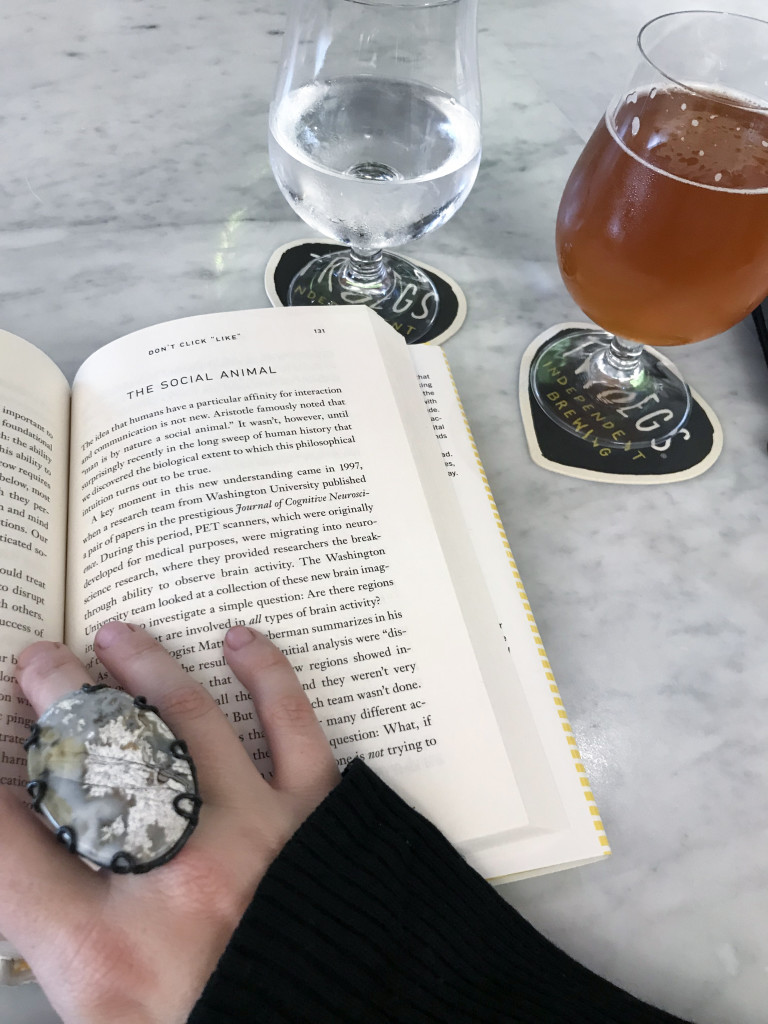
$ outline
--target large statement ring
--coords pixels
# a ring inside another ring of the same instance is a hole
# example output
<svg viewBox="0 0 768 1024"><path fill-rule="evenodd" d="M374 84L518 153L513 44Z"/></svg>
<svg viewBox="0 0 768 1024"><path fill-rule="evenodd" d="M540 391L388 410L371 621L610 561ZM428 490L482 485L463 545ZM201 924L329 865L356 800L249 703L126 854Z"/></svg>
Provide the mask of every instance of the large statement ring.
<svg viewBox="0 0 768 1024"><path fill-rule="evenodd" d="M167 862L180 850L196 826L201 803L194 766L184 743L177 739L144 697L134 697L106 685L88 685L57 700L34 725L25 746L28 755L29 789L34 808L43 814L70 851L118 873L140 873Z"/></svg>

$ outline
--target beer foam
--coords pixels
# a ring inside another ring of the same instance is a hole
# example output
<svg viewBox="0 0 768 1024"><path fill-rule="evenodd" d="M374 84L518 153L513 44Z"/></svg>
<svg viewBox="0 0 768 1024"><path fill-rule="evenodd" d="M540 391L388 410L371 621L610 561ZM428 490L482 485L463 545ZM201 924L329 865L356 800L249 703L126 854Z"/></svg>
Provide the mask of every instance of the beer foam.
<svg viewBox="0 0 768 1024"><path fill-rule="evenodd" d="M627 113L625 100L617 99L607 110L604 120L611 137L628 155L651 171L687 185L717 192L746 195L757 195L768 194L768 163L765 172L767 184L762 188L737 188L705 182L676 174L668 169L653 163L626 144L615 127L613 111ZM763 114L766 130L768 134L768 110L752 99L733 91L695 86L691 90L705 102L721 102L732 108L743 111L754 110ZM653 101L661 91L667 93L673 102L675 93L685 95L681 89L663 89L654 87L644 94ZM635 115L628 121L633 139L639 134L642 119ZM695 129L701 128L701 112L693 108L690 126ZM715 183L722 180L724 171L729 168L724 168L713 173L712 177ZM680 111L688 111L688 103L680 102ZM708 120L712 121L723 115L710 114ZM761 148L768 148L768 141L761 139ZM637 94L633 93L633 104L637 102ZM699 156L703 156L705 151L699 149ZM736 131L741 131L741 126L734 126ZM680 135L680 142L684 141L686 136Z"/></svg>

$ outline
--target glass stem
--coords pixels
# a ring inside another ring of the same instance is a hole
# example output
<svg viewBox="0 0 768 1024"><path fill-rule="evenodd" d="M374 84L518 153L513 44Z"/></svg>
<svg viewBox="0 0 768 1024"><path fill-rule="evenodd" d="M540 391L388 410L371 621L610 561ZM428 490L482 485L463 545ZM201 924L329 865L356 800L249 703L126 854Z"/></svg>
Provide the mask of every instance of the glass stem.
<svg viewBox="0 0 768 1024"><path fill-rule="evenodd" d="M640 343L612 335L609 347L602 355L602 369L604 373L614 377L617 381L622 383L630 381L636 377L640 369L640 361L644 346Z"/></svg>
<svg viewBox="0 0 768 1024"><path fill-rule="evenodd" d="M363 289L367 295L375 295L386 296L392 288L393 284L389 270L384 260L382 250L378 250L371 253L362 253L350 247L345 263L339 273L339 280L343 287Z"/></svg>

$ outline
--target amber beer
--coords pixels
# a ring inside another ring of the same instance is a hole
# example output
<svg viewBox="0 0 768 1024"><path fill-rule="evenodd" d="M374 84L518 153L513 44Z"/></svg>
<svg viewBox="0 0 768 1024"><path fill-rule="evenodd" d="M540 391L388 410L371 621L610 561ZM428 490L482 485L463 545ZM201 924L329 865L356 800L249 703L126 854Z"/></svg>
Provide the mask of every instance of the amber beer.
<svg viewBox="0 0 768 1024"><path fill-rule="evenodd" d="M557 224L557 252L562 276L575 301L592 320L611 333L652 345L684 344L713 336L736 323L768 295L768 111L741 106L736 96L702 92L698 95L670 88L631 94L599 124L570 175L560 206Z"/></svg>

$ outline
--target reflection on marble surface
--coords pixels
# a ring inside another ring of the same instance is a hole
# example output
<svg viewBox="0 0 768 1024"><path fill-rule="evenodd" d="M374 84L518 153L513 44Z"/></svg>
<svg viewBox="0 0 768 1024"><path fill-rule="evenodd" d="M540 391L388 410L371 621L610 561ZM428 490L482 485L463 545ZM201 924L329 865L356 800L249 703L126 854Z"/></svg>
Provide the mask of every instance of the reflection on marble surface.
<svg viewBox="0 0 768 1024"><path fill-rule="evenodd" d="M484 156L476 187L455 219L409 251L457 279L470 302L467 322L446 348L611 839L614 855L605 863L504 887L505 897L575 957L651 1002L704 1024L726 1021L763 1024L768 980L768 895L764 671L768 598L766 525L768 373L750 324L673 354L684 375L712 406L722 422L726 447L713 469L688 483L625 489L558 476L534 467L528 456L516 400L519 358L532 337L551 323L582 318L560 282L553 254L553 228L559 195L579 148L627 71L640 22L673 6L660 0L481 0L479 18L484 97ZM2 57L0 323L52 353L70 376L94 346L154 322L207 311L265 305L262 271L273 248L307 233L276 190L266 159L266 113L285 15L279 0L254 5L241 0L79 4L7 0L0 15ZM38 990L28 987L0 993L0 1021L48 1024L56 1019ZM765 14L765 0L731 0L731 9Z"/></svg>

